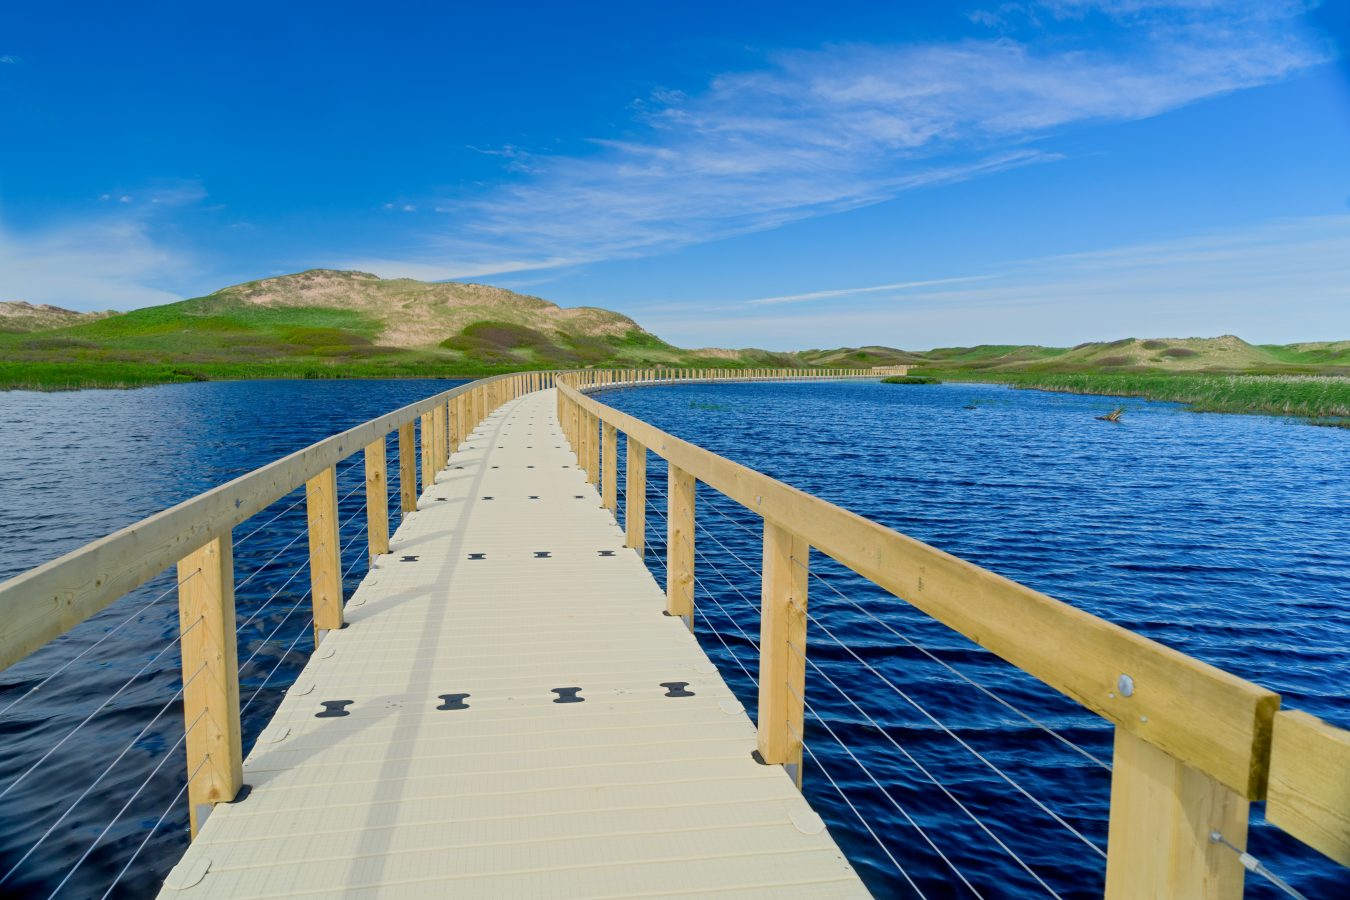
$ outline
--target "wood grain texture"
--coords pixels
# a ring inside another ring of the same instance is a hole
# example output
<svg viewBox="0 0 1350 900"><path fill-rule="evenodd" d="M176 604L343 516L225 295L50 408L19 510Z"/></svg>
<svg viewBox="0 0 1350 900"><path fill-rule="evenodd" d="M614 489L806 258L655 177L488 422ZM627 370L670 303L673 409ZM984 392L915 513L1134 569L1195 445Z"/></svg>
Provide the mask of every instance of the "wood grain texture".
<svg viewBox="0 0 1350 900"><path fill-rule="evenodd" d="M1242 900L1245 871L1236 853L1209 837L1216 830L1237 847L1245 848L1250 802L1224 785L1129 732L1117 728L1114 748L1105 897L1109 900L1171 900L1178 897L1199 900Z"/></svg>
<svg viewBox="0 0 1350 900"><path fill-rule="evenodd" d="M805 678L807 643L807 618L809 545L803 538L767 520L764 524L762 571L758 735L758 749L765 763L785 765L800 789L802 783Z"/></svg>
<svg viewBox="0 0 1350 900"><path fill-rule="evenodd" d="M196 836L203 816L215 803L234 800L242 784L241 733L232 545L228 538L216 538L187 556L177 565L183 684L183 705L191 835Z"/></svg>
<svg viewBox="0 0 1350 900"><path fill-rule="evenodd" d="M613 425L605 423L602 428L602 444L603 450L601 466L602 476L602 506L613 514L617 512L617 431Z"/></svg>
<svg viewBox="0 0 1350 900"><path fill-rule="evenodd" d="M377 556L388 553L389 524L387 472L387 452L385 438L381 439L366 446L364 453L366 494L366 509L369 558L372 565Z"/></svg>
<svg viewBox="0 0 1350 900"><path fill-rule="evenodd" d="M414 425L409 421L398 428L398 454L400 478L400 496L401 512L405 514L414 511L416 507L417 490L416 459Z"/></svg>
<svg viewBox="0 0 1350 900"><path fill-rule="evenodd" d="M1350 733L1304 712L1283 710L1275 716L1269 787L1265 812L1268 821L1344 866L1350 866Z"/></svg>
<svg viewBox="0 0 1350 900"><path fill-rule="evenodd" d="M320 641L318 632L341 629L343 621L343 603L342 570L340 554L337 486L335 469L329 468L307 482L306 488L313 619L317 646Z"/></svg>
<svg viewBox="0 0 1350 900"><path fill-rule="evenodd" d="M634 549L641 558L645 555L647 450L643 444L632 437L628 435L627 444L625 507L626 545Z"/></svg>
<svg viewBox="0 0 1350 900"><path fill-rule="evenodd" d="M696 482L693 476L671 464L668 468L667 555L667 613L683 618L688 627L693 630L695 573L695 512Z"/></svg>

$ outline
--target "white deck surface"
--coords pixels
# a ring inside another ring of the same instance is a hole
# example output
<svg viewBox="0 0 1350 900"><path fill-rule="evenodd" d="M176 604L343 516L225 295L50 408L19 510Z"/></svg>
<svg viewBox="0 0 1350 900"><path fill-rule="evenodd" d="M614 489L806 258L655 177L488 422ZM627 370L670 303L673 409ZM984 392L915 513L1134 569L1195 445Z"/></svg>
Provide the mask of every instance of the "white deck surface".
<svg viewBox="0 0 1350 900"><path fill-rule="evenodd" d="M780 768L755 764L753 725L680 619L663 616L664 595L584 478L559 429L552 390L528 395L499 409L463 444L391 540L391 548L347 603L348 628L327 635L244 764L251 795L237 804L218 806L165 884L162 898L293 897L865 897L869 895L817 817ZM352 700L344 717L316 718L325 701ZM579 687L583 703L557 703L553 689ZM442 694L466 694L467 709L439 709ZM686 682L695 696L669 697L661 682Z"/></svg>

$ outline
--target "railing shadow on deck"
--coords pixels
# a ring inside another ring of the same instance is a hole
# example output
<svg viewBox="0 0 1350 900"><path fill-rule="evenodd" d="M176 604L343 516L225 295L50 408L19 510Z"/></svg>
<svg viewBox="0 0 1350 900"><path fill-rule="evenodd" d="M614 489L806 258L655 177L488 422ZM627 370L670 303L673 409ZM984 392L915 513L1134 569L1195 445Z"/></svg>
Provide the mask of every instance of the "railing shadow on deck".
<svg viewBox="0 0 1350 900"><path fill-rule="evenodd" d="M586 396L595 389L693 382L877 377L866 370L626 370L506 374L457 387L343 432L0 584L0 669L8 668L170 568L177 575L156 598L179 594L179 633L153 659L180 645L182 714L187 780L136 849L137 854L185 794L193 835L214 803L231 802L243 788L239 634L264 612L260 606L240 625L234 594L280 554L236 583L234 528L303 488L305 493L257 530L304 506L310 588L271 631L270 640L308 599L310 619L242 707L255 701L311 629L315 646L344 620L345 583L357 565L344 566L344 552L364 535L368 562L389 551L390 506L408 514L456 448L493 410L526 393L557 386L559 419L582 467L607 508L623 518L629 545L640 551L658 532L669 613L694 624L699 595L721 607L696 574L710 569L698 508L728 514L699 495L712 490L761 521L759 566L745 563L759 582L757 603L728 581L759 619L757 636L721 609L743 648L752 648L752 667L727 645L729 655L758 689L759 755L765 764L784 765L801 784L806 719L830 727L806 702L806 678L831 683L829 672L807 653L807 632L827 636L828 655L848 652L806 602L812 583L830 587L809 562L814 549L1041 680L1113 725L1116 733L1106 880L1108 896L1236 897L1242 894L1249 803L1265 801L1268 821L1344 865L1350 864L1350 734L1302 713L1278 710L1279 696L673 437ZM647 452L667 463L667 512L647 502ZM364 503L348 516L350 498L364 487ZM388 442L393 439L397 459L391 484ZM344 475L363 481L339 494Z"/></svg>

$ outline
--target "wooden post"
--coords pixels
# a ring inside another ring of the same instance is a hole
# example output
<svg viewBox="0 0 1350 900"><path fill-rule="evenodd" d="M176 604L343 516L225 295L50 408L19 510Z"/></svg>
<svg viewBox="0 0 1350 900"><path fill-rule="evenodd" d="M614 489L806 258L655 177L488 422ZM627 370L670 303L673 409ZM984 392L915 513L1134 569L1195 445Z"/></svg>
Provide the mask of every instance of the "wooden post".
<svg viewBox="0 0 1350 900"><path fill-rule="evenodd" d="M802 741L804 724L805 656L807 649L807 612L809 545L802 537L766 520L764 524L759 687L758 750L765 764L783 764L800 789L802 782Z"/></svg>
<svg viewBox="0 0 1350 900"><path fill-rule="evenodd" d="M1184 897L1199 900L1241 900L1245 871L1234 851L1209 839L1216 830L1237 847L1246 847L1249 802L1235 791L1119 726L1115 733L1105 897L1109 900L1143 897Z"/></svg>
<svg viewBox="0 0 1350 900"><path fill-rule="evenodd" d="M306 482L312 598L314 613L313 620L316 648L326 632L341 628L343 623L343 604L336 475L335 467L330 467Z"/></svg>
<svg viewBox="0 0 1350 900"><path fill-rule="evenodd" d="M233 801L242 785L242 760L232 542L229 533L199 548L178 563L179 601L185 728L191 837L195 837L214 803Z"/></svg>
<svg viewBox="0 0 1350 900"><path fill-rule="evenodd" d="M694 603L695 517L696 479L671 463L668 467L667 611L670 615L682 617L689 629L693 630Z"/></svg>
<svg viewBox="0 0 1350 900"><path fill-rule="evenodd" d="M629 435L627 439L626 494L626 511L625 515L626 535L626 546L634 548L640 557L645 556L645 516L647 452L645 446Z"/></svg>
<svg viewBox="0 0 1350 900"><path fill-rule="evenodd" d="M421 489L423 493L434 484L435 477L434 454L434 445L435 447L433 416L431 412L421 414L420 421L421 461Z"/></svg>
<svg viewBox="0 0 1350 900"><path fill-rule="evenodd" d="M583 442L586 448L586 461L585 465L588 482L593 485L599 484L599 464L600 456L598 422L598 417L583 411L583 419L585 430Z"/></svg>
<svg viewBox="0 0 1350 900"><path fill-rule="evenodd" d="M447 427L446 410L444 404L439 403L432 409L432 418L434 434L434 443L433 441L435 471L440 471L444 469L448 458L447 437Z"/></svg>
<svg viewBox="0 0 1350 900"><path fill-rule="evenodd" d="M613 514L617 509L617 428L609 423L602 423L603 436L602 487L602 505Z"/></svg>
<svg viewBox="0 0 1350 900"><path fill-rule="evenodd" d="M414 425L410 422L399 427L398 453L400 477L400 494L401 512L405 514L415 510L417 493L416 488L415 448Z"/></svg>
<svg viewBox="0 0 1350 900"><path fill-rule="evenodd" d="M389 531L386 439L382 437L365 448L366 504L369 560L372 567L378 555L389 553L388 535Z"/></svg>

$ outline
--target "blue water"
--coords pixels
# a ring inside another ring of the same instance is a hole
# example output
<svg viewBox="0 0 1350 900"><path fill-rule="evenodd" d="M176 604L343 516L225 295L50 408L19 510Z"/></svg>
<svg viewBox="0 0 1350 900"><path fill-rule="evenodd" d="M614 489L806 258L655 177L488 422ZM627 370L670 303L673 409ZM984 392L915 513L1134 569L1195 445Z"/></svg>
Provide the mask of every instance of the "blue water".
<svg viewBox="0 0 1350 900"><path fill-rule="evenodd" d="M1173 405L1133 403L1119 426L1092 420L1117 401L978 386L902 387L842 384L688 386L607 392L602 399L716 451L1281 692L1286 703L1349 727L1350 561L1350 433L1267 418L1191 414ZM1104 845L1109 772L947 671L886 628L894 629L1098 758L1110 759L1110 732L1096 718L816 554L809 657L862 709L854 708L815 671L808 673L808 703L885 789L878 788L817 720L807 722L806 791L878 895L913 895L895 862L930 896L970 896L956 870L986 896L1043 896L1039 878L1065 897L1100 895L1102 864L1096 853L952 739L949 729L1091 841ZM151 895L186 843L182 730L173 579L159 578L0 677L0 815L0 876L16 867L0 894L47 896L92 848L61 889L61 896ZM446 387L451 381L199 383L131 391L0 394L0 579L351 425ZM241 647L246 749L310 652L303 510L297 493L235 529ZM699 635L731 684L754 710L754 690L733 656L754 672L759 522L703 487L699 496ZM1251 850L1311 896L1337 896L1342 871L1261 823L1257 809ZM359 457L340 476L349 590L364 573ZM664 472L652 458L649 566L660 579ZM92 712L86 725L14 787L14 780ZM830 783L831 776L880 839L883 850ZM87 649L89 653L33 694L43 677ZM19 860L67 810L74 808L26 860ZM1249 877L1249 897L1276 896Z"/></svg>

